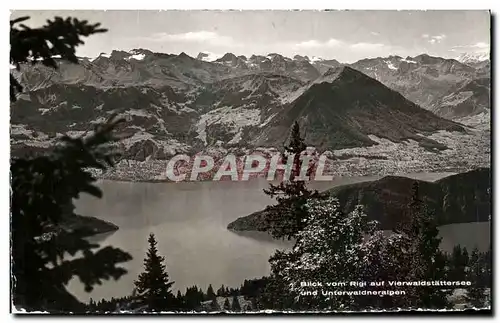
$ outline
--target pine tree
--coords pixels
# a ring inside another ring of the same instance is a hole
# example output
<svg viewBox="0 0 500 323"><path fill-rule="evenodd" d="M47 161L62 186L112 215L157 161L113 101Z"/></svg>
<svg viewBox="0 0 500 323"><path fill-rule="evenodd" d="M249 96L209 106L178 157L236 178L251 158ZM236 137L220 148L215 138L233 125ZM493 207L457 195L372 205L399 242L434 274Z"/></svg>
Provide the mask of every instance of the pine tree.
<svg viewBox="0 0 500 323"><path fill-rule="evenodd" d="M469 269L467 273L467 278L473 285L467 289L466 301L473 307L476 308L481 308L485 307L485 303L486 299L485 292L486 290L484 286L481 286L481 277L486 269L482 266L479 252L476 247L472 252L469 264Z"/></svg>
<svg viewBox="0 0 500 323"><path fill-rule="evenodd" d="M220 308L217 301L216 296L214 296L210 303L210 311L220 311Z"/></svg>
<svg viewBox="0 0 500 323"><path fill-rule="evenodd" d="M290 239L294 238L297 233L305 227L307 215L305 211L305 204L309 198L319 197L318 191L313 191L308 189L304 180L295 180L299 177L301 169L301 155L305 150L307 146L300 134L300 128L298 122L295 122L291 131L290 145L284 147L284 151L281 156L284 162L288 157L293 155L293 162L290 177L289 179L285 179L277 185L270 184L268 189L264 189L264 193L272 198L276 198L277 205L270 207L266 210L266 221L269 227L269 231L274 237L279 239L284 238Z"/></svg>
<svg viewBox="0 0 500 323"><path fill-rule="evenodd" d="M269 306L270 299L272 309L287 310L342 310L358 308L357 300L351 296L328 296L316 297L302 296L301 293L310 290L301 286L301 282L322 282L325 287L327 282L358 281L364 277L368 269L377 272L372 260L377 256L381 256L380 250L391 242L398 247L397 241L389 240L380 233L375 235L375 222L368 221L360 206L350 214L343 213L337 199L332 196L325 199L312 199L306 205L309 216L306 227L296 235L297 240L293 249L289 251L278 250L270 259L271 269L271 280L266 287L266 291L262 298L265 305ZM371 280L379 279L377 276L371 276ZM381 261L385 264L390 261Z"/></svg>
<svg viewBox="0 0 500 323"><path fill-rule="evenodd" d="M180 290L178 290L175 299L175 310L179 311L183 310L185 305L184 298L181 293Z"/></svg>
<svg viewBox="0 0 500 323"><path fill-rule="evenodd" d="M234 295L232 299L231 311L236 312L240 312L241 310L241 308L237 295Z"/></svg>
<svg viewBox="0 0 500 323"><path fill-rule="evenodd" d="M216 296L213 289L212 285L210 284L207 289L207 294L206 292L207 300L211 300Z"/></svg>
<svg viewBox="0 0 500 323"><path fill-rule="evenodd" d="M118 279L127 271L116 264L132 259L130 255L119 249L108 247L95 251L100 246L83 238L90 233L79 230L69 231L60 226L62 219L75 217L73 202L83 191L99 198L103 195L99 188L94 185L95 179L87 169L91 168L106 169L113 165L115 154L109 150L109 143L113 141L113 130L121 120L110 121L106 124L98 126L90 137L73 139L65 136L52 152L45 155L27 158L13 158L11 162L11 227L12 273L13 279L12 290L14 306L29 310L44 310L85 311L85 306L66 290L67 283L76 275L84 283L86 291L92 291L94 284L101 284L103 279ZM64 19L57 17L40 28L30 28L20 23L30 18L23 17L10 21L10 62L19 71L25 63L35 64L40 63L48 66L57 67L53 55L60 55L62 59L78 63L75 53L75 47L83 43L80 38L105 31L98 28L99 24L90 25L88 22L70 18ZM22 91L22 86L11 73L10 78L10 100L15 102L17 93ZM84 255L70 260L65 259L68 254L74 256L78 253Z"/></svg>
<svg viewBox="0 0 500 323"><path fill-rule="evenodd" d="M167 311L173 309L173 295L171 291L171 287L174 282L169 281L169 277L167 272L166 267L163 263L165 259L164 257L158 255L158 251L156 247L157 243L153 234L151 233L148 240L149 248L146 258L144 260L145 271L139 275L138 280L134 282L138 292L138 297L143 305L147 306L147 310L155 312L160 311Z"/></svg>
<svg viewBox="0 0 500 323"><path fill-rule="evenodd" d="M191 286L193 287L188 287L186 290L185 299L186 309L191 311L194 310L198 310L200 307L201 303L204 299L204 293L196 286Z"/></svg>
<svg viewBox="0 0 500 323"><path fill-rule="evenodd" d="M230 302L229 304L229 300L226 296L225 301L223 305L223 310L226 311L230 311L231 309Z"/></svg>
<svg viewBox="0 0 500 323"><path fill-rule="evenodd" d="M433 214L428 208L425 203L420 197L418 182L414 182L412 189L412 195L403 219L402 224L397 231L402 234L406 242L402 243L408 251L400 260L401 266L400 270L407 275L407 280L419 281L422 280L444 280L446 273L445 269L446 263L444 254L440 251L439 246L442 239L438 237L439 231ZM441 309L449 307L447 296L451 292L430 286L424 287L413 287L407 289L406 304L408 308L433 308Z"/></svg>
<svg viewBox="0 0 500 323"><path fill-rule="evenodd" d="M220 309L220 308L217 301L217 297L213 290L212 285L210 284L207 290L207 298L210 302L210 310L213 311L219 311Z"/></svg>
<svg viewBox="0 0 500 323"><path fill-rule="evenodd" d="M253 311L256 311L260 309L259 307L259 303L256 297L252 297L254 298L251 298L251 306Z"/></svg>
<svg viewBox="0 0 500 323"><path fill-rule="evenodd" d="M217 291L217 296L225 296L225 287L222 283L222 285Z"/></svg>
<svg viewBox="0 0 500 323"><path fill-rule="evenodd" d="M460 245L456 245L453 249L451 254L450 267L450 271L449 276L450 280L458 281L465 280L466 276L466 268L468 264L468 255L466 249L461 247Z"/></svg>
<svg viewBox="0 0 500 323"><path fill-rule="evenodd" d="M19 29L16 25L30 18L25 16L10 21L10 42L11 46L10 57L10 63L14 65L19 72L22 64L28 63L32 64L41 63L46 66L57 68L57 64L54 57L59 56L63 59L74 63L78 63L78 59L76 55L76 46L84 44L80 37L86 37L93 34L106 32L108 30L100 28L100 23L92 24L88 24L88 21L81 21L76 18L65 18L57 17L53 20L48 20L46 25L39 28L31 28L21 23ZM15 101L17 93L23 90L22 86L11 73L10 76L10 89L11 101Z"/></svg>

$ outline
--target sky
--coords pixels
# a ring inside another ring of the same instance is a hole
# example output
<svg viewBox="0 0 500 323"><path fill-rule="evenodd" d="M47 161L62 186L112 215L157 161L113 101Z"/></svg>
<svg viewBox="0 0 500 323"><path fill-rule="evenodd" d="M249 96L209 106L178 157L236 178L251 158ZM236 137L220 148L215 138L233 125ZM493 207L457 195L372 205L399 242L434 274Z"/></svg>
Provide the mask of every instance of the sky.
<svg viewBox="0 0 500 323"><path fill-rule="evenodd" d="M227 52L243 55L278 53L290 57L298 54L337 60L341 62L350 63L364 58L385 57L390 55L413 56L426 53L430 55L453 58L464 52L471 53L489 51L490 41L490 13L486 11L265 11L141 11L134 10L123 11L47 11L12 11L10 19L27 15L32 18L24 23L32 27L41 25L55 16L70 16L101 23L103 27L109 29L107 33L89 36L77 51L79 56L96 57L102 52L109 53L113 50L128 50L142 48L157 52L177 54L184 52L195 58L199 52L208 52L221 56Z"/></svg>

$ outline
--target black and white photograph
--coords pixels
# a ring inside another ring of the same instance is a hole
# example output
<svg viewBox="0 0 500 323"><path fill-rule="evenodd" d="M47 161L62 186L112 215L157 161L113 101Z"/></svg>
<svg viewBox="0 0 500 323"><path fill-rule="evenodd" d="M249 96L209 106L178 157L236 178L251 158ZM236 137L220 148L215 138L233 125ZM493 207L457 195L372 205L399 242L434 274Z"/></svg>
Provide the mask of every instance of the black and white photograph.
<svg viewBox="0 0 500 323"><path fill-rule="evenodd" d="M492 312L492 145L491 42L493 14L488 10L11 10L10 23L10 313L91 314L239 315L371 313L435 312L472 314Z"/></svg>

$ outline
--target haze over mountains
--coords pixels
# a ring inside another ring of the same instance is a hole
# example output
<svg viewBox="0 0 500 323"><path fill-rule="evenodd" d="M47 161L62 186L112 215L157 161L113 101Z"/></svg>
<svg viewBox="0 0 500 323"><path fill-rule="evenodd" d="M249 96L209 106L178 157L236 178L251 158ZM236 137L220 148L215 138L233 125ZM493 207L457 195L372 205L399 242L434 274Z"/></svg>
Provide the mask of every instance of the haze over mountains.
<svg viewBox="0 0 500 323"><path fill-rule="evenodd" d="M489 111L490 71L489 60L473 60L469 57L462 62L423 54L413 57L390 56L385 58L364 59L347 66L337 61L297 55L291 59L276 53L246 57L230 53L217 57L201 52L196 59L184 53L177 55L150 52L144 48L130 51L114 51L110 54L101 54L96 59L81 58L78 65L60 61L58 71L39 65L25 66L14 75L25 85L25 91L11 107L11 133L14 153L47 147L56 136L69 131L72 135L80 135L92 129L95 124L105 121L111 114L117 113L128 120L121 130L125 139L121 143L126 158L142 160L148 158L163 159L174 154L198 151L207 147L280 147L286 139L290 125L296 120L307 129L305 141L323 150L331 150L375 145L371 135L397 142L411 139L431 150L447 148L426 136L438 131L463 132L465 127L451 120L459 117L472 116Z"/></svg>

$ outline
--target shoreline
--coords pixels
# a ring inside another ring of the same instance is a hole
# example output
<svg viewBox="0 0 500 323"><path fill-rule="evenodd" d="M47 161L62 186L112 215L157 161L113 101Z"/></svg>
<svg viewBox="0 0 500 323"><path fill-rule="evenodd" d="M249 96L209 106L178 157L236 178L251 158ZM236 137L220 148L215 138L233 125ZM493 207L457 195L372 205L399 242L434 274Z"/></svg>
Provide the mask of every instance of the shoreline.
<svg viewBox="0 0 500 323"><path fill-rule="evenodd" d="M348 171L335 174L332 174L334 180L337 178L351 177L386 176L396 176L407 177L406 174L435 173L462 173L481 168L491 168L491 165L474 165L476 166L458 167L451 166L447 167L425 168L411 168L404 170L401 169L394 172L389 171L383 172L348 172ZM274 182L280 182L280 179L267 180L265 176L253 177L249 178L249 180L243 180L233 181L228 179L226 180L222 180L202 179L194 181L189 180L177 181L173 181L166 179L150 179L138 178L138 179L128 176L110 176L107 174L103 175L97 175L95 176L98 181L107 181L129 183L171 183L178 184L176 183L217 182L249 182L253 180L265 180L271 183ZM329 181L311 180L305 182L331 182Z"/></svg>
<svg viewBox="0 0 500 323"><path fill-rule="evenodd" d="M484 219L487 214L483 206L481 205L483 212L478 214L478 205L475 199L465 198L466 191L461 191L456 194L463 196L457 200L448 200L451 206L463 210L451 216L449 209L443 207L447 191L451 188L460 188L464 185L482 189L479 196L487 196L486 190L483 192L486 181L491 185L491 168L477 168L471 171L445 175L446 173L437 173L445 176L435 179L418 178L409 174L405 176L394 176L384 180L385 176L377 179L348 184L343 184L322 190L321 194L335 194L343 207L342 211L348 213L354 211L352 202L357 200L356 204L362 204L365 208L366 215L372 220L377 220L381 229L393 229L399 219L398 215L405 206L411 193L409 188L414 181L422 183L427 182L420 193L425 197L436 193L440 199L428 204L437 220L442 225L457 223L465 223L474 218L474 212L471 208L475 207L475 218L480 217ZM267 216L270 211L269 206L238 218L227 225L228 230L234 232L246 232L251 231L268 232L270 227L266 220ZM387 196L378 192L384 191L392 197L389 204ZM382 217L380 211L381 206L386 213Z"/></svg>

